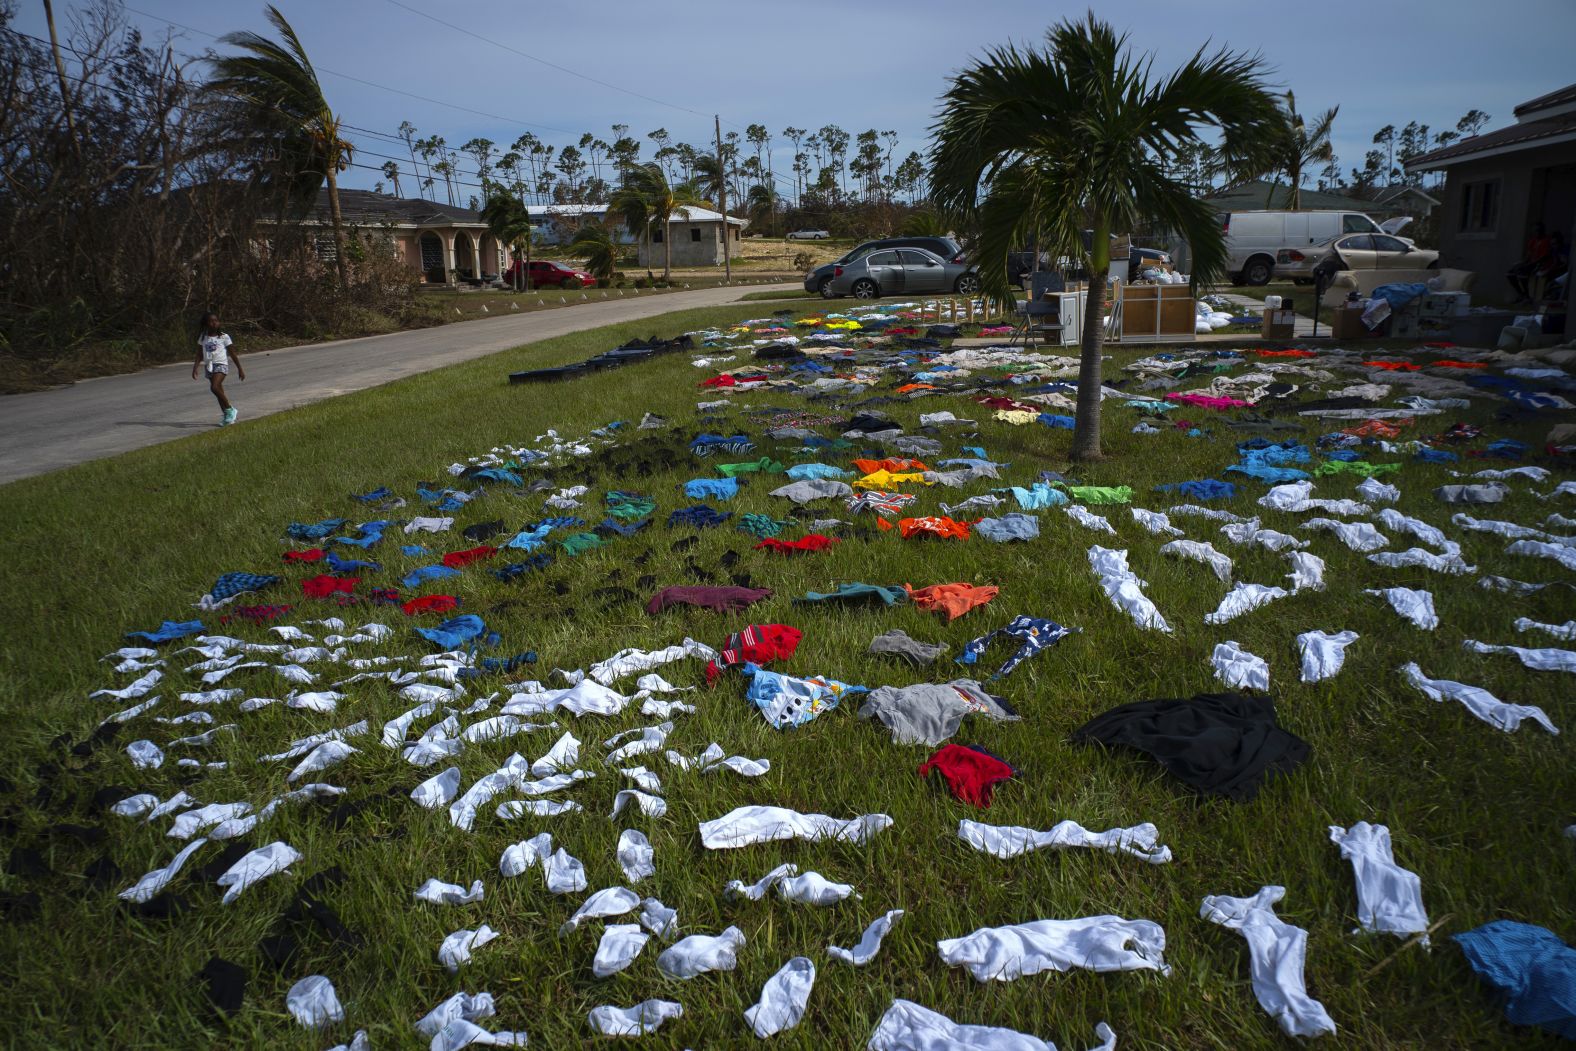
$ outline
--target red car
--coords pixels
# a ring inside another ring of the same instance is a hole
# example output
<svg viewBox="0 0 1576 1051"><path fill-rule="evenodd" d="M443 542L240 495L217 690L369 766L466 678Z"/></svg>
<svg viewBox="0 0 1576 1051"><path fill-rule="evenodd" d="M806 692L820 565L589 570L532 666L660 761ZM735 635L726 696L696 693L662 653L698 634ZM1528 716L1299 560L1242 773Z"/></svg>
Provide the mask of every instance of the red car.
<svg viewBox="0 0 1576 1051"><path fill-rule="evenodd" d="M573 281L579 281L579 286L594 287L597 278L586 271L553 261L543 260L531 260L527 274L524 260L516 260L502 275L503 283L509 287L527 287L536 288L556 286L561 288ZM526 281L527 275L530 281L528 287Z"/></svg>

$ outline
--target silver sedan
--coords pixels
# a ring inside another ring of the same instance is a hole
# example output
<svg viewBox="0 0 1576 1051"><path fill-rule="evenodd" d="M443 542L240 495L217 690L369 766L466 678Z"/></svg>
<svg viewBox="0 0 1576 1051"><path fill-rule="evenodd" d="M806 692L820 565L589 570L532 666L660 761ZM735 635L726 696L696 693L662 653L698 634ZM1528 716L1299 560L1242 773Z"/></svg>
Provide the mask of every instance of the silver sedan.
<svg viewBox="0 0 1576 1051"><path fill-rule="evenodd" d="M878 250L836 267L826 290L833 295L869 299L895 295L938 294L954 293L972 295L979 291L979 277L967 262L953 263L922 249L912 248Z"/></svg>

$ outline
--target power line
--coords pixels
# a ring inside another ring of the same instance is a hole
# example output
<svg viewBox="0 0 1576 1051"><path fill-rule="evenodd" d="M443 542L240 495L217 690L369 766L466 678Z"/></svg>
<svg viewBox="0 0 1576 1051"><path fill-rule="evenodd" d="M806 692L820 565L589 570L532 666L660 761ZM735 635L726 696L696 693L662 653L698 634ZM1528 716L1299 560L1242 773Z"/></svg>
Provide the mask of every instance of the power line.
<svg viewBox="0 0 1576 1051"><path fill-rule="evenodd" d="M386 85L376 83L357 76L314 64L315 68L323 72L370 87L417 100L471 114L522 126L571 135L576 134L567 129L525 121L433 98ZM218 40L219 36L131 6L126 5L125 10L160 21L177 28Z"/></svg>
<svg viewBox="0 0 1576 1051"><path fill-rule="evenodd" d="M321 66L316 66L325 72L371 87L435 104L494 119L574 136L574 132L565 129L523 121L461 106L383 85ZM503 44L497 45L528 58L613 89L626 92L637 97L686 112L703 116L696 111L621 88L540 59ZM174 27L214 39L220 39L218 35L127 5L125 9L134 13L155 19ZM104 90L120 92L154 100L155 96L122 87L101 85L86 78L67 75L69 79ZM64 50L70 51L86 69L88 57L92 57L107 64L129 66L126 60L107 55L103 56L87 56L68 45L63 45ZM404 138L395 134L342 123L342 127L392 142L405 143ZM398 6L480 39L487 39L394 0L388 0ZM771 179L774 185L786 188L797 186L793 180L772 170L760 174ZM43 45L51 43L41 38L7 27L0 27L5 31ZM410 159L364 151L368 154L388 160L401 161ZM481 172L460 172L481 178ZM463 184L476 188L486 189L479 184ZM729 120L730 126L742 128L743 126ZM368 170L381 170L376 167Z"/></svg>
<svg viewBox="0 0 1576 1051"><path fill-rule="evenodd" d="M478 34L465 28L446 21L398 0L386 0L392 5L471 37L561 72L640 99L703 118L706 114L607 82L520 50L495 39Z"/></svg>

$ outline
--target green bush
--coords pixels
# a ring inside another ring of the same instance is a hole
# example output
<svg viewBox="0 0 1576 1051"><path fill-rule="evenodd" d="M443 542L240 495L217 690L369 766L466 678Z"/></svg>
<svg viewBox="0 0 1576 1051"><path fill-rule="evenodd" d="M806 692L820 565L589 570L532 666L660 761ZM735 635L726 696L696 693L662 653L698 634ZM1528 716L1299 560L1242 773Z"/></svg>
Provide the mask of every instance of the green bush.
<svg viewBox="0 0 1576 1051"><path fill-rule="evenodd" d="M569 277L564 280L562 287L566 290L576 290L584 287L584 283L579 277Z"/></svg>

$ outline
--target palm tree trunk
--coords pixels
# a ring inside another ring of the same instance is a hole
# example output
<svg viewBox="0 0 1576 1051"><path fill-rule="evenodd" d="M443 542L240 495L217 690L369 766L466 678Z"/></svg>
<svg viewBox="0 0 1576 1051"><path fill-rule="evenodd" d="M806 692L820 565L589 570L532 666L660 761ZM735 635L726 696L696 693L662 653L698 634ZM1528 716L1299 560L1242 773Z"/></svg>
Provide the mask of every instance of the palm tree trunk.
<svg viewBox="0 0 1576 1051"><path fill-rule="evenodd" d="M665 235L664 242L665 249L664 280L665 284L671 284L671 214L664 221L664 231Z"/></svg>
<svg viewBox="0 0 1576 1051"><path fill-rule="evenodd" d="M1103 217L1096 217L1093 227L1091 251L1091 268L1082 325L1079 380L1075 413L1076 417L1070 456L1075 461L1095 461L1102 458L1100 435L1101 413L1101 372L1104 331L1105 298L1110 252L1107 220Z"/></svg>
<svg viewBox="0 0 1576 1051"><path fill-rule="evenodd" d="M350 285L346 257L346 241L343 225L336 179L337 158L329 158L326 177L328 192L330 214L336 249L336 267L342 291L348 291Z"/></svg>

